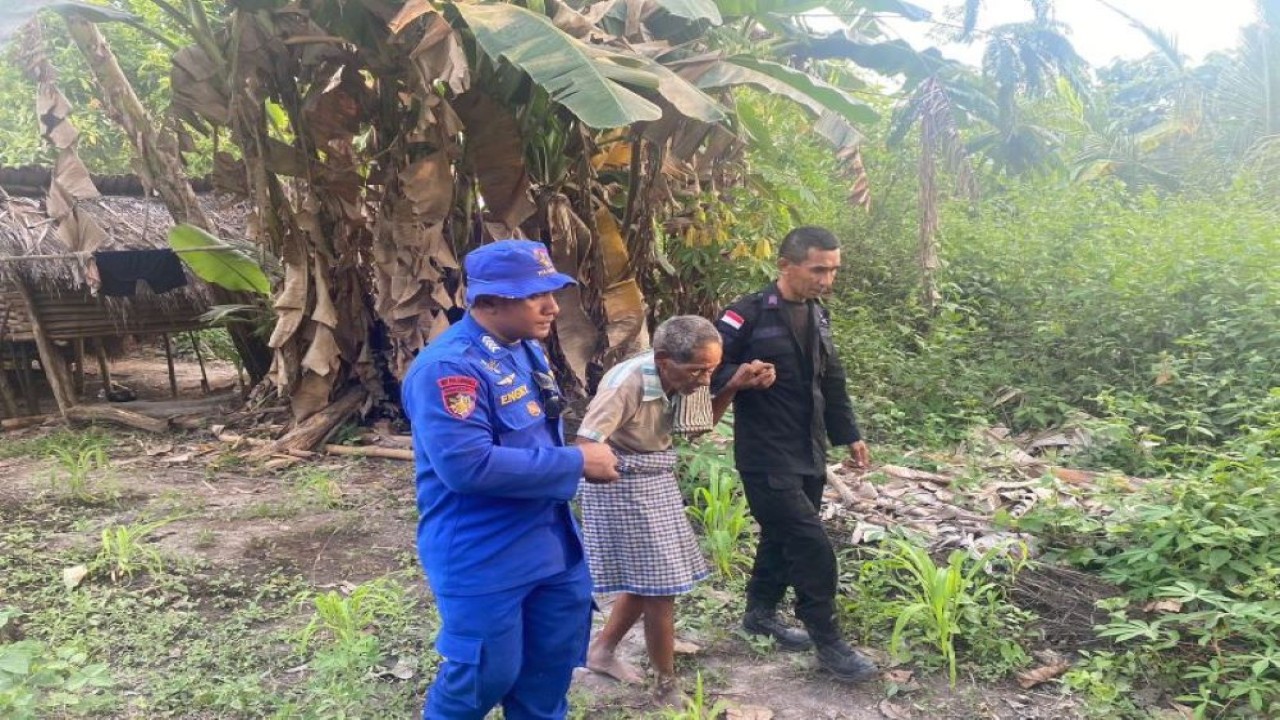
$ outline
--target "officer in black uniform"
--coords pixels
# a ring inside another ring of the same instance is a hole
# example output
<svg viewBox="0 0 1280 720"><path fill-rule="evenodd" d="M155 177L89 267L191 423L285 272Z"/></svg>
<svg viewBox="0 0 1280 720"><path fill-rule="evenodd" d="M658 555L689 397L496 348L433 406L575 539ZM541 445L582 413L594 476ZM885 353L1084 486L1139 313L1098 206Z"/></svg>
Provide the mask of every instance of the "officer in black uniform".
<svg viewBox="0 0 1280 720"><path fill-rule="evenodd" d="M723 337L724 360L712 383L718 393L743 363L771 364L775 379L761 389L739 391L734 398L735 460L751 510L762 530L747 591L747 612L742 625L750 633L773 637L781 649L799 651L814 646L821 666L841 680L860 681L875 676L876 666L842 641L835 616L837 569L835 553L819 518L828 444L847 446L855 463L866 468L870 456L858 429L846 385L846 374L834 351L828 310L817 300L831 291L840 262L839 242L831 232L817 227L799 227L788 233L779 249L779 279L763 290L740 299L725 310L716 324ZM782 624L776 612L788 586L794 588L796 616L804 623L807 632Z"/></svg>

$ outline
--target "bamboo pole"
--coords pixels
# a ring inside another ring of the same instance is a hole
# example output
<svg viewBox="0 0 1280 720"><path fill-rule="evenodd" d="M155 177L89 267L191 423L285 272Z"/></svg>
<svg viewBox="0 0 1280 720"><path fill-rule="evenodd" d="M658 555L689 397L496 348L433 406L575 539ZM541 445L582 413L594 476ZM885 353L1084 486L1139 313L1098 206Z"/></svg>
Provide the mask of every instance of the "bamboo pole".
<svg viewBox="0 0 1280 720"><path fill-rule="evenodd" d="M14 361L18 368L18 375L19 383L24 395L26 406L26 411L30 414L41 414L41 405L38 393L35 388L31 370L31 361L24 343L20 352L20 357Z"/></svg>
<svg viewBox="0 0 1280 720"><path fill-rule="evenodd" d="M51 415L35 415L33 416L28 416L8 418L0 420L0 430L14 430L41 424L51 419Z"/></svg>
<svg viewBox="0 0 1280 720"><path fill-rule="evenodd" d="M413 450L397 448L387 448L375 446L352 446L329 444L324 444L323 449L326 454L344 456L374 457L410 461L414 460Z"/></svg>
<svg viewBox="0 0 1280 720"><path fill-rule="evenodd" d="M83 398L85 393L85 370L84 368L85 356L84 338L77 338L74 340L75 362L74 384L75 399L79 400Z"/></svg>
<svg viewBox="0 0 1280 720"><path fill-rule="evenodd" d="M200 338L197 332L189 331L188 336L193 345L197 359L201 375L201 384L202 390L206 395L211 391L211 387L208 378L200 346Z"/></svg>
<svg viewBox="0 0 1280 720"><path fill-rule="evenodd" d="M18 277L15 284L27 307L32 324L32 328L44 373L52 391L60 413L66 419L68 412L75 406L72 384L55 346L46 334L31 290L25 278Z"/></svg>
<svg viewBox="0 0 1280 720"><path fill-rule="evenodd" d="M103 338L95 338L95 353L99 367L100 379L102 386L103 398L106 398L112 387L111 377L107 355Z"/></svg>
<svg viewBox="0 0 1280 720"><path fill-rule="evenodd" d="M171 392L171 396L176 398L178 395L178 391L171 340L169 333L162 333L164 344L169 382Z"/></svg>
<svg viewBox="0 0 1280 720"><path fill-rule="evenodd" d="M19 416L16 396L8 377L8 370L0 362L0 399L2 399L6 417L15 418Z"/></svg>

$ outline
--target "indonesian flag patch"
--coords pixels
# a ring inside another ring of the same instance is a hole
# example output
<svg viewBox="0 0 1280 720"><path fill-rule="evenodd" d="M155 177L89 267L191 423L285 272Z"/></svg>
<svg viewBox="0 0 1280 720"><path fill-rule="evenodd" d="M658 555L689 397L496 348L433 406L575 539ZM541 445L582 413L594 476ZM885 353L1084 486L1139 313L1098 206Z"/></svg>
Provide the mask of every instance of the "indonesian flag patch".
<svg viewBox="0 0 1280 720"><path fill-rule="evenodd" d="M472 415L476 408L476 393L479 382L474 378L466 376L446 376L438 380L438 384L441 389L443 405L446 411L451 415L459 419L465 419Z"/></svg>
<svg viewBox="0 0 1280 720"><path fill-rule="evenodd" d="M744 319L738 314L732 310L726 310L721 317L722 322L736 330L741 329L744 323Z"/></svg>

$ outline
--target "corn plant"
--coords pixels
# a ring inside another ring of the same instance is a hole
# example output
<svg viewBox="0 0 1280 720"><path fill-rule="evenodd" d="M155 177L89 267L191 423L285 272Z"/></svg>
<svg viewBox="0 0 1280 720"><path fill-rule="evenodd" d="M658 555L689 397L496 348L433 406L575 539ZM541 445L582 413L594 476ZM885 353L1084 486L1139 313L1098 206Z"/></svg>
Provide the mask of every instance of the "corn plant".
<svg viewBox="0 0 1280 720"><path fill-rule="evenodd" d="M95 565L107 567L114 582L121 577L130 577L139 570L145 570L153 574L160 572L163 566L163 561L160 554L156 549L145 542L147 536L157 529L172 522L178 518L169 518L153 522L109 527L102 531L101 547L95 561Z"/></svg>
<svg viewBox="0 0 1280 720"><path fill-rule="evenodd" d="M93 494L90 490L90 476L94 471L107 467L106 453L99 447L72 448L68 447L52 447L56 468L50 476L50 482L56 491L63 488L67 495L81 501L93 501Z"/></svg>
<svg viewBox="0 0 1280 720"><path fill-rule="evenodd" d="M730 576L744 560L740 550L740 542L747 529L749 520L746 500L737 487L736 474L725 462L702 462L701 467L707 478L706 484L694 488L694 503L686 510L702 527L704 544L709 552L713 563L722 576Z"/></svg>
<svg viewBox="0 0 1280 720"><path fill-rule="evenodd" d="M896 656L902 651L904 630L915 621L921 626L927 639L939 651L948 667L950 683L953 688L957 679L955 638L969 629L961 626L964 608L975 603L989 601L996 592L996 584L981 579L990 561L1005 550L1006 546L999 546L976 558L961 550L955 550L949 556L945 566L938 566L926 550L901 539L890 539L888 549L882 551L887 566L900 572L890 577L890 583L903 593L905 601L891 634L891 650Z"/></svg>
<svg viewBox="0 0 1280 720"><path fill-rule="evenodd" d="M708 707L709 699L706 694L702 675L699 671L696 677L694 692L686 698L684 709L664 711L662 717L666 720L714 720L723 716L728 712L728 705L723 701L718 701Z"/></svg>
<svg viewBox="0 0 1280 720"><path fill-rule="evenodd" d="M50 441L47 450L56 463L49 475L50 483L55 491L64 491L67 496L83 502L88 502L96 499L90 488L91 477L94 472L105 469L109 466L109 461L102 438L91 435L68 435L65 441Z"/></svg>
<svg viewBox="0 0 1280 720"><path fill-rule="evenodd" d="M327 633L338 646L353 646L369 635L366 631L380 617L394 616L404 610L406 603L403 590L385 579L378 579L358 585L345 595L333 590L317 594L306 593L298 597L301 602L310 602L314 610L314 615L298 636L299 652L306 652L312 641L320 632Z"/></svg>

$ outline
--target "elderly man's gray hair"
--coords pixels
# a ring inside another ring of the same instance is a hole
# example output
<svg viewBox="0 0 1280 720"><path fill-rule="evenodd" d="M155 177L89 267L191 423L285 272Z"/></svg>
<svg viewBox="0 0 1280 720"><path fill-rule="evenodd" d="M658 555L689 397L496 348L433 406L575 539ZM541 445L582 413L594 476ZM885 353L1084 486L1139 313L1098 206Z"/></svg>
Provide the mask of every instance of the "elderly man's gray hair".
<svg viewBox="0 0 1280 720"><path fill-rule="evenodd" d="M671 317L659 325L653 336L652 345L655 352L664 354L677 362L689 362L697 350L711 343L721 344L721 336L712 322L701 316L689 315Z"/></svg>

